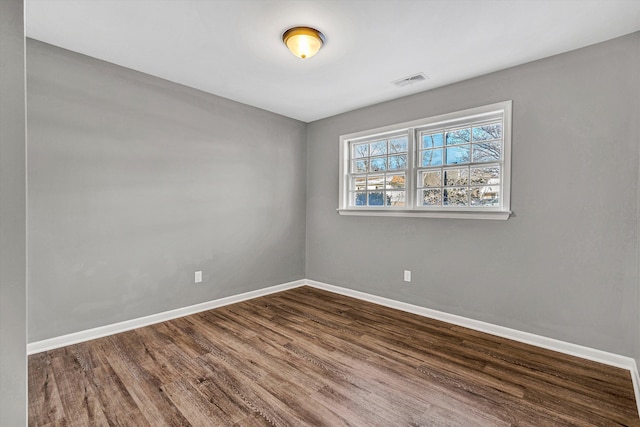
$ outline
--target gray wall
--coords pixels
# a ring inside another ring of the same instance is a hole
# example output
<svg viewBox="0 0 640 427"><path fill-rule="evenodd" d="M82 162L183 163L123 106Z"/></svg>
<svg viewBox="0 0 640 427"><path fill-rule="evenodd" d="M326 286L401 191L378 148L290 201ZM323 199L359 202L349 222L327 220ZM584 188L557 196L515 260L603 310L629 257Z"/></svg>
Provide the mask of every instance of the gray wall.
<svg viewBox="0 0 640 427"><path fill-rule="evenodd" d="M31 40L28 44L29 180L30 342L53 337L305 277L305 161L306 157L306 277L637 358L640 364L638 210L640 33L428 92L332 117L308 125ZM338 135L510 99L514 101L512 203L515 215L507 221L343 217L336 215L338 183ZM204 285L193 285L193 270L204 270ZM402 269L413 270L413 283L402 283Z"/></svg>
<svg viewBox="0 0 640 427"><path fill-rule="evenodd" d="M633 75L632 79L629 85L629 90L635 94L635 106L631 107L631 112L635 111L636 116L631 118L632 122L632 126L631 135L635 135L637 143L640 147L640 47L637 43L634 51L629 53L636 58L635 64L632 64L631 71ZM639 257L638 264L639 275L638 282L636 317L633 328L635 329L636 335L635 359L638 367L640 367L640 163L639 165L637 190L638 196L637 224L639 228L637 239L638 250L637 255Z"/></svg>
<svg viewBox="0 0 640 427"><path fill-rule="evenodd" d="M26 357L27 332L26 325L27 318L26 247L25 114L24 20L23 15L24 5L22 0L2 0L0 4L0 426L17 426L26 425L27 368Z"/></svg>
<svg viewBox="0 0 640 427"><path fill-rule="evenodd" d="M640 33L438 89L321 120L307 125L307 278L338 285L492 323L624 355L638 357L638 225L637 221L639 133L638 72L640 61ZM512 209L516 214L507 221L356 217L338 216L338 139L344 134L505 100L513 100ZM402 280L402 269L413 270L413 283L405 284Z"/></svg>
<svg viewBox="0 0 640 427"><path fill-rule="evenodd" d="M29 341L36 341L300 279L305 277L305 123L290 119L29 39L27 43L29 194ZM203 285L193 285L195 270L203 270Z"/></svg>

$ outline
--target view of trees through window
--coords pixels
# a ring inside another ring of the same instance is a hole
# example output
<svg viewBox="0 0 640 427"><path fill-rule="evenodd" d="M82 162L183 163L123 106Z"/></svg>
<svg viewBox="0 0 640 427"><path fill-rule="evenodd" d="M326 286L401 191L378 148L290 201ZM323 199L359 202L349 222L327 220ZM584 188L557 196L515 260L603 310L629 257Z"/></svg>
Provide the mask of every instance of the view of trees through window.
<svg viewBox="0 0 640 427"><path fill-rule="evenodd" d="M340 136L341 158L340 167L339 214L360 215L508 219L510 213L510 200L511 100L459 111Z"/></svg>
<svg viewBox="0 0 640 427"><path fill-rule="evenodd" d="M356 143L352 145L352 183L351 188L353 206L405 206L406 192L406 179L408 159L408 136L400 136L386 139L363 143Z"/></svg>
<svg viewBox="0 0 640 427"><path fill-rule="evenodd" d="M446 207L450 206L461 207L499 206L500 198L500 162L502 158L502 123L498 121L474 123L463 127L447 129L431 129L418 132L420 144L418 148L418 180L417 185L418 191L417 200L419 205L427 207Z"/></svg>
<svg viewBox="0 0 640 427"><path fill-rule="evenodd" d="M417 205L425 207L485 207L499 206L501 165L503 145L501 121L492 120L488 122L478 122L455 128L417 129L415 133L417 142L415 167L417 196ZM350 148L350 205L357 207L406 207L409 142L409 137L405 135L364 142L352 142Z"/></svg>

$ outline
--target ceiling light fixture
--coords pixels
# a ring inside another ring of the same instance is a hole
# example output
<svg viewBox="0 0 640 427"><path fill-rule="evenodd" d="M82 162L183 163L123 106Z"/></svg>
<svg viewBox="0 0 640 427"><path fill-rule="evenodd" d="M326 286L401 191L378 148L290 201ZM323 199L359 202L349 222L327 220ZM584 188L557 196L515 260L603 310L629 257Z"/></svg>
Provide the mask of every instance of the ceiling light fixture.
<svg viewBox="0 0 640 427"><path fill-rule="evenodd" d="M315 55L323 45L326 40L325 36L319 31L313 28L307 27L293 27L284 32L282 39L285 44L294 55L302 59L306 59Z"/></svg>

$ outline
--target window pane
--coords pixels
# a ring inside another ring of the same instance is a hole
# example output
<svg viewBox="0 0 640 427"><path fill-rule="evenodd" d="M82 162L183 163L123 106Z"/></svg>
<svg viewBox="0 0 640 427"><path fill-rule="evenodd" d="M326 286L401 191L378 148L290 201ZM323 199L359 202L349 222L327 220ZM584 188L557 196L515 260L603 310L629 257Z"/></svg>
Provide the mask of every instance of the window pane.
<svg viewBox="0 0 640 427"><path fill-rule="evenodd" d="M388 162L389 170L405 169L407 166L407 155L398 155L396 156L389 156Z"/></svg>
<svg viewBox="0 0 640 427"><path fill-rule="evenodd" d="M366 187L370 190L381 189L385 188L384 175L373 175L368 177L368 187Z"/></svg>
<svg viewBox="0 0 640 427"><path fill-rule="evenodd" d="M428 189L422 190L422 194L423 206L442 206L442 189L438 188L439 189Z"/></svg>
<svg viewBox="0 0 640 427"><path fill-rule="evenodd" d="M464 187L459 187L457 188L448 188L444 189L443 194L443 204L446 206L468 206L468 188Z"/></svg>
<svg viewBox="0 0 640 427"><path fill-rule="evenodd" d="M443 133L438 133L434 134L422 134L422 148L426 149L430 148L439 147L443 146Z"/></svg>
<svg viewBox="0 0 640 427"><path fill-rule="evenodd" d="M368 170L368 160L355 160L353 163L352 168L352 172L356 173L363 172L367 172Z"/></svg>
<svg viewBox="0 0 640 427"><path fill-rule="evenodd" d="M382 192L371 192L373 193L369 193L369 206L383 206L384 204L384 193Z"/></svg>
<svg viewBox="0 0 640 427"><path fill-rule="evenodd" d="M366 190L366 181L367 181L366 177L357 177L352 179L352 190Z"/></svg>
<svg viewBox="0 0 640 427"><path fill-rule="evenodd" d="M373 172L386 170L387 166L387 159L385 158L374 158L370 160L371 170Z"/></svg>
<svg viewBox="0 0 640 427"><path fill-rule="evenodd" d="M387 191L386 196L387 206L399 206L404 207L405 205L405 191Z"/></svg>
<svg viewBox="0 0 640 427"><path fill-rule="evenodd" d="M386 141L378 141L380 142L371 143L370 146L370 156L375 156L387 154L387 145Z"/></svg>
<svg viewBox="0 0 640 427"><path fill-rule="evenodd" d="M368 149L369 145L367 144L356 144L358 145L354 145L353 152L353 158L357 158L368 157L368 153L369 151Z"/></svg>
<svg viewBox="0 0 640 427"><path fill-rule="evenodd" d="M446 145L463 144L468 144L470 141L471 133L469 128L465 128L447 132L446 135Z"/></svg>
<svg viewBox="0 0 640 427"><path fill-rule="evenodd" d="M502 125L498 123L496 124L492 124L476 127L473 128L473 142L482 141L487 141L492 140L501 139L502 133Z"/></svg>
<svg viewBox="0 0 640 427"><path fill-rule="evenodd" d="M468 163L470 159L470 145L465 145L461 146L448 147L446 150L446 155L447 157L446 164L459 164Z"/></svg>
<svg viewBox="0 0 640 427"><path fill-rule="evenodd" d="M485 162L498 161L501 159L502 143L498 141L479 144L473 144L473 162Z"/></svg>
<svg viewBox="0 0 640 427"><path fill-rule="evenodd" d="M402 137L404 138L399 138L390 140L389 145L389 152L390 154L407 152L408 142L408 138L406 137Z"/></svg>
<svg viewBox="0 0 640 427"><path fill-rule="evenodd" d="M499 186L485 186L481 187L476 187L471 189L471 206L478 206L489 207L493 206L498 207L499 205Z"/></svg>
<svg viewBox="0 0 640 427"><path fill-rule="evenodd" d="M442 165L443 155L443 149L434 149L432 150L427 150L422 153L422 161L421 163L423 167Z"/></svg>
<svg viewBox="0 0 640 427"><path fill-rule="evenodd" d="M357 192L359 193L354 193L354 203L352 203L356 206L366 206L366 202L367 198L366 192Z"/></svg>
<svg viewBox="0 0 640 427"><path fill-rule="evenodd" d="M455 186L468 185L469 171L467 168L462 169L446 169L444 172L444 186Z"/></svg>
<svg viewBox="0 0 640 427"><path fill-rule="evenodd" d="M420 181L421 181L423 187L440 187L442 184L441 176L442 178L442 173L439 169L438 171L431 171L421 172L421 177Z"/></svg>
<svg viewBox="0 0 640 427"><path fill-rule="evenodd" d="M491 167L471 168L471 184L490 184L499 185L500 181L500 168L496 166L497 167Z"/></svg>
<svg viewBox="0 0 640 427"><path fill-rule="evenodd" d="M404 189L406 185L406 179L404 174L390 174L386 176L386 187L387 189L391 188L396 189Z"/></svg>

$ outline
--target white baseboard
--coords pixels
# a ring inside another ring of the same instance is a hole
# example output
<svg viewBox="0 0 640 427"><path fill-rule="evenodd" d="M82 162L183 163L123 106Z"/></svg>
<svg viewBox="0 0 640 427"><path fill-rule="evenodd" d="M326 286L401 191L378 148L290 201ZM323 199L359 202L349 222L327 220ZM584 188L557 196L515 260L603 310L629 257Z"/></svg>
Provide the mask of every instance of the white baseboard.
<svg viewBox="0 0 640 427"><path fill-rule="evenodd" d="M347 296L464 327L566 354L629 370L631 375L636 398L637 407L640 413L640 378L635 360L632 358L542 336L435 310L398 301L346 288L311 280L300 280L291 282L206 302L139 318L35 342L28 344L27 351L29 355L94 339L185 316L239 302L306 285L312 287Z"/></svg>
<svg viewBox="0 0 640 427"><path fill-rule="evenodd" d="M185 307L147 316L65 335L44 340L34 342L27 344L27 354L29 355L86 341L107 336L185 316L223 306L243 301L302 286L306 283L305 280L299 280L266 288L218 299Z"/></svg>
<svg viewBox="0 0 640 427"><path fill-rule="evenodd" d="M632 366L633 358L623 356L546 337L460 316L398 301L349 289L310 280L306 280L306 285L370 302L396 309L475 330L548 349L602 363L630 370Z"/></svg>
<svg viewBox="0 0 640 427"><path fill-rule="evenodd" d="M637 364L636 363L634 359L632 368L630 371L631 375L636 399L636 403L639 414L640 414L640 377Z"/></svg>
<svg viewBox="0 0 640 427"><path fill-rule="evenodd" d="M305 285L392 308L434 319L524 343L616 367L629 370L631 375L636 399L637 408L640 416L640 378L635 359L628 357L550 338L501 326L423 307L410 304L354 290L307 279Z"/></svg>

